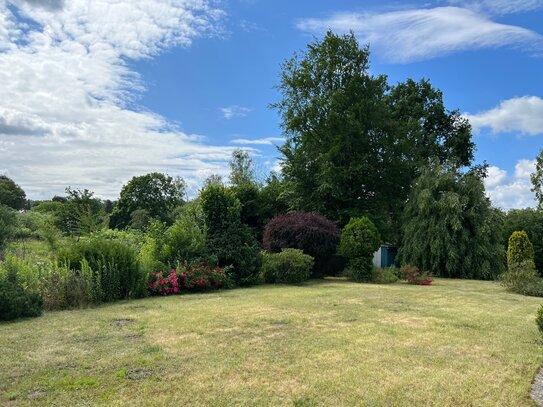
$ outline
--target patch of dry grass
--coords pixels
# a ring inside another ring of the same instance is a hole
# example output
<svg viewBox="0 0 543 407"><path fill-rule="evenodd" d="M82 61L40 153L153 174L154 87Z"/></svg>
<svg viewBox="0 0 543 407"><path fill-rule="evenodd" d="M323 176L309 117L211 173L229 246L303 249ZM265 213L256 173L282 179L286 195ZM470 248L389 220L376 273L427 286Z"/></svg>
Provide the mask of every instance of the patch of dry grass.
<svg viewBox="0 0 543 407"><path fill-rule="evenodd" d="M398 284L381 286L330 280L299 286L265 286L206 294L149 299L119 303L94 309L48 313L41 318L0 325L0 403L10 405L218 405L284 405L307 406L333 405L402 406L519 406L532 404L528 396L533 375L542 361L543 344L534 322L535 312L541 300L507 293L497 283L438 279L433 286L423 287Z"/></svg>

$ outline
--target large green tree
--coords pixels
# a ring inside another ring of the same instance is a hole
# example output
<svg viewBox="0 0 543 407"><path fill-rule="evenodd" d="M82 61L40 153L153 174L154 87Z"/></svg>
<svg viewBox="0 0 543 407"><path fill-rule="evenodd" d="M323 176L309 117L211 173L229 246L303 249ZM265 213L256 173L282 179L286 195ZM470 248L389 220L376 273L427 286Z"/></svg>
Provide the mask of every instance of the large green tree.
<svg viewBox="0 0 543 407"><path fill-rule="evenodd" d="M541 150L536 158L536 167L535 172L531 175L531 179L533 186L532 191L535 193L538 204L539 209L543 210L543 150Z"/></svg>
<svg viewBox="0 0 543 407"><path fill-rule="evenodd" d="M476 168L464 173L452 166L442 165L434 161L422 171L421 175L415 181L404 210L403 237L399 255L402 262L443 277L493 279L504 271L504 257L505 253L502 239L503 217L501 212L491 207L489 199L486 197L483 182L485 172L483 168Z"/></svg>
<svg viewBox="0 0 543 407"><path fill-rule="evenodd" d="M26 195L23 189L11 179L4 175L0 175L0 205L4 205L17 210L23 209L26 205Z"/></svg>
<svg viewBox="0 0 543 407"><path fill-rule="evenodd" d="M158 219L163 222L172 223L172 215L175 208L183 203L186 187L186 183L180 178L176 178L160 173L155 172L140 176L135 176L122 188L119 199L116 203L110 218L110 227L119 229L126 228L130 223L132 219L132 212L139 210L146 210L151 218Z"/></svg>
<svg viewBox="0 0 543 407"><path fill-rule="evenodd" d="M451 112L445 109L441 92L433 88L428 81L409 81L390 87L385 76L369 74L369 47L360 47L353 33L340 36L329 31L324 38L309 44L306 50L283 63L279 88L283 98L271 106L280 112L286 143L279 148L283 155L283 172L288 190L288 197L292 207L309 211L317 211L345 223L352 217L370 215L387 241L397 239L398 221L411 183L429 157L434 157L443 163L453 163L458 166L470 164L473 158L470 124L455 111Z"/></svg>

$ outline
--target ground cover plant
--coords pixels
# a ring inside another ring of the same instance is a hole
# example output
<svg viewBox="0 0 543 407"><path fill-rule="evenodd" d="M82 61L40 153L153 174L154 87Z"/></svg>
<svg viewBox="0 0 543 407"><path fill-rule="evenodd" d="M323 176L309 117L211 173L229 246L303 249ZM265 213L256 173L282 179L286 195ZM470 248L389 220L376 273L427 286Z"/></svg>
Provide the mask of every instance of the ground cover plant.
<svg viewBox="0 0 543 407"><path fill-rule="evenodd" d="M529 392L533 376L543 359L543 344L534 319L541 300L508 292L495 282L436 279L431 287L422 287L400 283L389 285L360 284L335 279L315 281L299 286L265 286L190 295L158 297L115 303L90 309L48 313L37 319L0 324L0 404L27 405L168 405L349 405L530 406Z"/></svg>

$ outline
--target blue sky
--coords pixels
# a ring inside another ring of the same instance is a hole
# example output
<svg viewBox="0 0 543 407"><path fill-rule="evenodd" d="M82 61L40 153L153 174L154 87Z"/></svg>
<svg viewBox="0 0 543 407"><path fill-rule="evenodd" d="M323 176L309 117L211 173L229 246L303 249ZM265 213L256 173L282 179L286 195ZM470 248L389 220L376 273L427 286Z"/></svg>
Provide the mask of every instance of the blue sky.
<svg viewBox="0 0 543 407"><path fill-rule="evenodd" d="M89 187L102 197L115 198L122 184L134 175L156 170L186 177L193 191L211 173L227 174L227 162L233 147L249 148L262 174L277 166L279 155L274 147L282 138L278 115L267 106L280 98L275 89L282 61L330 28L337 32L354 31L362 44L369 41L372 52L371 72L388 74L390 84L410 78L426 78L443 91L447 108L461 110L473 123L477 162L485 160L491 165L486 188L495 205L505 208L533 206L529 177L535 156L543 146L543 0L439 0L431 2L343 1L286 1L238 0L211 2L204 0L118 1L0 0L0 170L18 181L32 198L46 198L63 191L64 186Z"/></svg>

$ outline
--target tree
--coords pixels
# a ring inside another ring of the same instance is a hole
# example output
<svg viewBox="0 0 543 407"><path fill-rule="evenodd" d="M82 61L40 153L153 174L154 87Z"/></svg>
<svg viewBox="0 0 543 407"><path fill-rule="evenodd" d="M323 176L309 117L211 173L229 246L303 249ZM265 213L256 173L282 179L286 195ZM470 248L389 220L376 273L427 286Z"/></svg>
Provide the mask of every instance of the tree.
<svg viewBox="0 0 543 407"><path fill-rule="evenodd" d="M201 203L207 230L206 242L209 250L217 256L221 266L232 266L235 282L240 285L249 285L256 282L262 259L260 248L249 227L241 222L241 205L234 193L223 185L210 183L203 188L200 194Z"/></svg>
<svg viewBox="0 0 543 407"><path fill-rule="evenodd" d="M237 149L233 151L231 160L229 163L230 171L230 182L233 186L237 186L245 184L256 184L256 177L254 167L254 163L247 151L241 149Z"/></svg>
<svg viewBox="0 0 543 407"><path fill-rule="evenodd" d="M94 197L94 193L86 189L82 190L72 189L69 186L66 190L67 197L65 203L60 203L61 208L57 216L57 223L60 230L69 235L76 236L88 235L105 227L107 218L102 202L98 199Z"/></svg>
<svg viewBox="0 0 543 407"><path fill-rule="evenodd" d="M260 187L256 180L253 160L246 151L237 148L232 154L232 158L229 164L231 170L230 177L231 188L234 193L240 202L240 214L242 223L248 225L252 230L256 237L260 237L262 232L263 224L260 214L260 200L259 202Z"/></svg>
<svg viewBox="0 0 543 407"><path fill-rule="evenodd" d="M137 210L147 210L150 217L160 220L169 224L172 223L171 215L173 210L184 202L184 197L186 188L186 184L184 180L180 178L173 178L164 174L155 172L141 176L133 177L121 190L120 197L115 206L111 215L110 222L110 227L121 229L126 228L130 223L132 213Z"/></svg>
<svg viewBox="0 0 543 407"><path fill-rule="evenodd" d="M279 112L287 142L279 148L283 156L283 173L286 182L288 199L292 208L319 212L344 224L352 217L370 215L386 240L395 240L401 212L411 184L429 157L434 157L442 163L453 163L458 166L470 164L474 156L469 123L457 113L445 110L440 90L433 89L428 81L415 82L410 80L393 87L389 86L385 75L372 76L369 72L369 48L360 47L353 33L341 36L328 32L324 38L308 45L308 50L283 63L279 88L283 99L270 106Z"/></svg>
<svg viewBox="0 0 543 407"><path fill-rule="evenodd" d="M538 204L539 209L543 210L543 150L541 150L536 158L536 167L535 172L531 175L531 179L533 186L532 191L535 193Z"/></svg>
<svg viewBox="0 0 543 407"><path fill-rule="evenodd" d="M493 279L504 271L504 249L501 238L503 226L503 217L500 212L492 208L489 200L485 195L483 181L484 169L476 168L464 173L454 167L442 165L433 161L415 181L403 214L404 219L402 244L399 255L402 262L443 277Z"/></svg>
<svg viewBox="0 0 543 407"><path fill-rule="evenodd" d="M505 215L505 219L503 239L503 244L508 248L508 240L513 232L522 230L526 232L530 241L532 242L535 254L535 265L538 271L541 273L543 272L543 211L534 209L526 208L528 209L517 209L511 210Z"/></svg>
<svg viewBox="0 0 543 407"><path fill-rule="evenodd" d="M525 262L529 262L534 263L534 248L525 231L514 231L511 235L508 241L507 257L508 267L510 270L516 265L521 264Z"/></svg>
<svg viewBox="0 0 543 407"><path fill-rule="evenodd" d="M16 210L24 209L26 205L26 195L22 188L11 179L4 175L0 175L0 205L4 205Z"/></svg>

